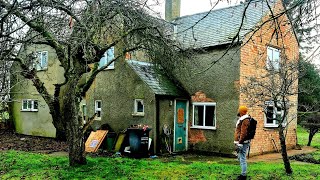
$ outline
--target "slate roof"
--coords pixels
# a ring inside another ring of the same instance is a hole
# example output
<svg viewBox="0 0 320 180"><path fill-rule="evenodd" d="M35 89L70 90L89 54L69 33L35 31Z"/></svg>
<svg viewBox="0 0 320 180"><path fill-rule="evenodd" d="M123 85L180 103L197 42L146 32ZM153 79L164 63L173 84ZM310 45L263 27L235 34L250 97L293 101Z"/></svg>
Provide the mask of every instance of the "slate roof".
<svg viewBox="0 0 320 180"><path fill-rule="evenodd" d="M262 18L264 16L269 12L269 8L265 0L259 0L257 1L252 1L249 5L246 3L221 9L214 10L210 12L206 12L182 17L176 19L172 22L176 24L177 40L182 43L184 48L195 47L195 48L206 47L214 46L224 44L228 44L232 42L232 38L235 36L239 29L242 19L244 12L245 14L243 24L241 28L240 35L240 40L249 32L251 32ZM272 7L274 4L273 0L268 0L270 6ZM246 10L246 5L248 7ZM192 28L190 27L195 26Z"/></svg>
<svg viewBox="0 0 320 180"><path fill-rule="evenodd" d="M133 60L126 60L129 65L142 80L150 87L154 94L161 95L180 96L186 96L185 91L182 90L178 87L169 79L167 75L165 75L161 70L154 68L154 64L150 63Z"/></svg>

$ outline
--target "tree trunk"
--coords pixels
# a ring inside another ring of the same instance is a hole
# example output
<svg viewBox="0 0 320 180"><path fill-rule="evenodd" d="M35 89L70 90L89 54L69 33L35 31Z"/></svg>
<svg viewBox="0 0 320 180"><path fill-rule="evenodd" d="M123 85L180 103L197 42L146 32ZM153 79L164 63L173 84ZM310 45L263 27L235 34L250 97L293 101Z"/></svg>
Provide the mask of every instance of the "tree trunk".
<svg viewBox="0 0 320 180"><path fill-rule="evenodd" d="M53 122L53 124L56 129L56 139L62 141L66 141L67 139L66 140L66 135L65 126L66 126L63 119L62 118L62 117L59 112L59 115L56 115L52 114Z"/></svg>
<svg viewBox="0 0 320 180"><path fill-rule="evenodd" d="M84 136L82 128L83 128L83 122L81 116L79 116L79 114L80 106L79 108L80 101L77 91L76 85L76 81L75 79L73 84L72 81L66 85L65 95L63 96L62 103L62 108L61 108L63 119L66 123L65 124L65 128L67 140L69 147L69 162L70 166L72 166L83 165L87 163L85 153Z"/></svg>
<svg viewBox="0 0 320 180"><path fill-rule="evenodd" d="M72 166L83 165L87 163L85 154L84 137L81 128L75 127L71 125L67 125L67 137L69 148L69 162L70 166Z"/></svg>
<svg viewBox="0 0 320 180"><path fill-rule="evenodd" d="M313 138L313 137L318 131L318 129L312 128L310 128L309 137L307 146L311 146L311 142Z"/></svg>
<svg viewBox="0 0 320 180"><path fill-rule="evenodd" d="M279 135L281 147L281 151L283 162L284 162L285 170L287 174L291 174L293 173L290 163L287 153L286 144L285 137L283 131L284 131L283 127L278 127L280 128L279 131Z"/></svg>

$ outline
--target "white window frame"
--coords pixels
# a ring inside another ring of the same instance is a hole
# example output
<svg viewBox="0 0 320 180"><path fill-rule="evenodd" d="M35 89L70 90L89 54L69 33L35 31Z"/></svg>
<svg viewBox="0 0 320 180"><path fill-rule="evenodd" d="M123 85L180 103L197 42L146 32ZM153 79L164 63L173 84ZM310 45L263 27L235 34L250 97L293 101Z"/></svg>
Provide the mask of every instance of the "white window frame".
<svg viewBox="0 0 320 180"><path fill-rule="evenodd" d="M216 122L217 124L216 118L216 103L214 102L193 102L192 104L193 108L192 121L192 126L191 128L203 129L207 129L216 130L217 125ZM207 106L213 106L215 107L214 110L214 123L213 121L214 126L206 126L205 123L205 119L206 113L205 115L206 109ZM195 125L195 106L204 106L203 111L204 111L203 114L203 126Z"/></svg>
<svg viewBox="0 0 320 180"><path fill-rule="evenodd" d="M145 108L144 104L143 99L134 99L134 110L132 115L135 116L144 116ZM138 104L140 101L143 107L143 111L142 112L138 112Z"/></svg>
<svg viewBox="0 0 320 180"><path fill-rule="evenodd" d="M276 107L274 105L274 101L265 101L265 105L264 122L264 127L272 127L270 128L278 127L279 125L276 119L275 118L278 116L276 115L280 115L282 118L284 115L284 110L282 108L283 108L281 104L281 102L278 102L280 106ZM267 123L267 115L266 110L267 112L267 107L273 107L273 118L274 118L273 122L271 123ZM284 121L282 124L282 125L284 128L287 124L287 122L285 118ZM280 112L278 109L278 108L281 108Z"/></svg>
<svg viewBox="0 0 320 180"><path fill-rule="evenodd" d="M278 71L280 68L281 54L281 50L273 47L267 46L267 58L266 65L268 70L273 70ZM278 53L278 57L277 55L278 60L276 60L275 55L276 57L276 52Z"/></svg>
<svg viewBox="0 0 320 180"><path fill-rule="evenodd" d="M103 67L105 65L115 58L114 55L114 47L109 48L106 52L105 52L103 56L100 60L99 64L99 68ZM114 64L114 62L113 62L103 70L108 70L115 69Z"/></svg>
<svg viewBox="0 0 320 180"><path fill-rule="evenodd" d="M100 112L100 116L101 117L95 117L95 120L101 120L102 112L102 101L100 100L95 100L95 113L99 114L99 113L96 112ZM98 103L100 103L100 108L98 107Z"/></svg>
<svg viewBox="0 0 320 180"><path fill-rule="evenodd" d="M38 100L30 99L23 99L22 102L21 111L32 112L38 112L38 108L39 104ZM24 104L27 103L27 108L24 108Z"/></svg>
<svg viewBox="0 0 320 180"><path fill-rule="evenodd" d="M46 70L48 69L48 51L39 51L38 53L37 51L37 55L36 62L34 64L34 69L35 67L37 71ZM43 54L46 54L46 61L43 60Z"/></svg>

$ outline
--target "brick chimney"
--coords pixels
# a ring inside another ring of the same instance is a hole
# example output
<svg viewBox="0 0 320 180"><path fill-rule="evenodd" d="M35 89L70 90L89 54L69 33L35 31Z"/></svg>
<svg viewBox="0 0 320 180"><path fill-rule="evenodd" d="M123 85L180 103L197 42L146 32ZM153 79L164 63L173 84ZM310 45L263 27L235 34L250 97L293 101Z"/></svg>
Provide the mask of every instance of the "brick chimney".
<svg viewBox="0 0 320 180"><path fill-rule="evenodd" d="M166 0L165 3L165 20L170 21L171 21L176 18L180 16L180 12L181 0Z"/></svg>

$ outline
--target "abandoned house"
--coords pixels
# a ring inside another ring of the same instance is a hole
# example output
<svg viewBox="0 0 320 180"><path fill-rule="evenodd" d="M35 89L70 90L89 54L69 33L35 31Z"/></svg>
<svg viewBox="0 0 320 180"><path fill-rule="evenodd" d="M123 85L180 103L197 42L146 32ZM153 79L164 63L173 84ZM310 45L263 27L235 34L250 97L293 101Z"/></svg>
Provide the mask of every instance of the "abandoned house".
<svg viewBox="0 0 320 180"><path fill-rule="evenodd" d="M170 23L176 40L186 49L192 49L196 52L188 59L179 60L184 67L172 72L173 77L169 77L162 69L156 69L151 62L145 62L138 58L128 58L124 57L115 62L97 76L94 83L82 101L81 106L84 116L92 116L92 114L97 113L96 119L92 125L94 130L107 123L115 132L119 132L127 128L131 125L147 125L151 128L150 137L153 141L153 147L154 152L181 151L189 150L229 154L233 153L233 136L236 120L236 116L239 105L248 105L250 114L258 121L257 132L251 147L251 154L259 154L274 151L280 148L277 128L277 123L268 119L263 106L249 106L240 92L240 87L245 85L245 77L255 76L268 70L267 65L270 61L276 66L281 63L281 54L285 53L289 60L293 62L297 61L299 55L298 42L290 24L286 15L281 15L281 26L278 30L286 34L280 43L273 34L276 27L269 21L270 11L266 1L253 1L225 8L197 14L180 17L180 0L166 0L166 20ZM55 131L47 106L30 82L26 81L13 89L12 93L13 103L13 116L17 133L30 135L54 137ZM61 80L62 76L54 52L48 47L31 46L25 51L37 50L40 54L40 63L37 67L39 75L44 81L49 90L53 92L52 82ZM286 138L287 148L293 148L296 144L296 131L297 121L295 117L288 126ZM297 113L297 95L292 95L289 115L294 117ZM111 48L101 60L102 65L107 63L117 52L117 48ZM270 0L269 4L275 13L284 8L280 1L274 2ZM274 109L272 116L276 115L280 110L268 104L269 109Z"/></svg>

